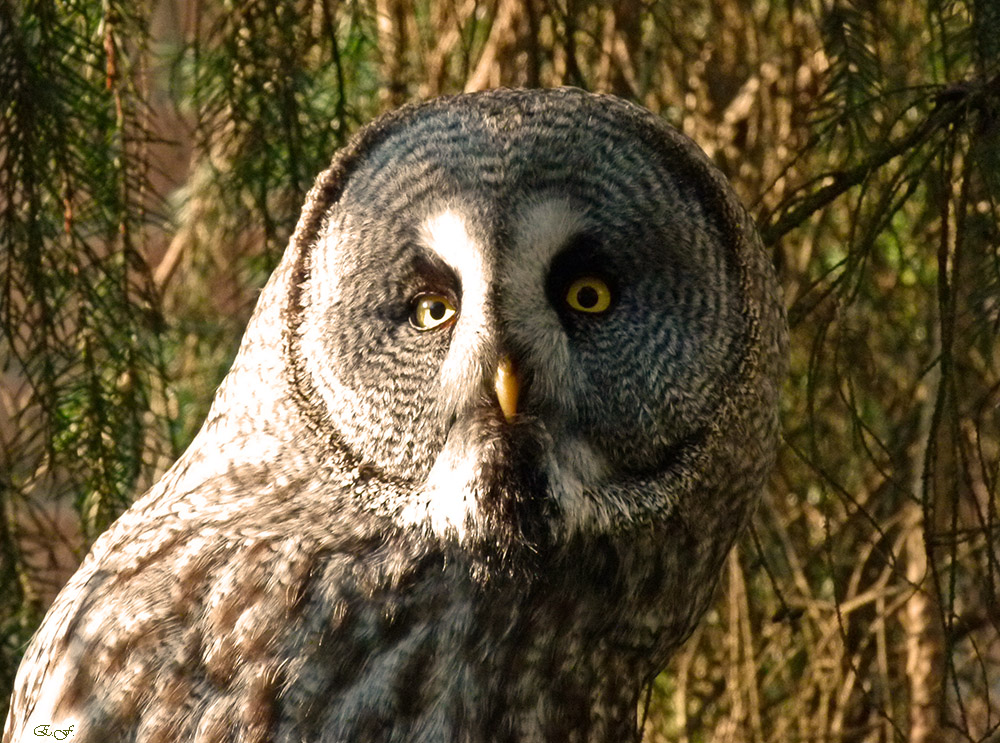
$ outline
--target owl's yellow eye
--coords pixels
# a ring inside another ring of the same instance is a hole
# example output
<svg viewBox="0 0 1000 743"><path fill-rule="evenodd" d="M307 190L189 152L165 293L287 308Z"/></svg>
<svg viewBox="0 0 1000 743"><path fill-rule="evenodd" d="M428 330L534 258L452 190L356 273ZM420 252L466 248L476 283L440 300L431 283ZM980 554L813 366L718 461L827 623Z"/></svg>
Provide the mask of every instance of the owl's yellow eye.
<svg viewBox="0 0 1000 743"><path fill-rule="evenodd" d="M457 311L449 299L441 295L435 294L424 294L416 297L411 316L411 324L419 330L430 330L441 326L453 317Z"/></svg>
<svg viewBox="0 0 1000 743"><path fill-rule="evenodd" d="M611 292L606 282L594 276L585 276L572 281L566 293L566 302L571 308L580 312L595 314L604 312L609 308L612 298Z"/></svg>

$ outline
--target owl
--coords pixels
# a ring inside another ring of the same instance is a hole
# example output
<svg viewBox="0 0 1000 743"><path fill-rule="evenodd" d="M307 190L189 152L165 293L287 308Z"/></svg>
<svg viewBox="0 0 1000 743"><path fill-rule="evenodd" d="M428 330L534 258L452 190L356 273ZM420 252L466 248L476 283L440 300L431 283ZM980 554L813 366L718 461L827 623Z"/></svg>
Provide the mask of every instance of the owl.
<svg viewBox="0 0 1000 743"><path fill-rule="evenodd" d="M778 390L785 370L786 324L773 269L751 222L727 183L696 146L647 110L613 97L567 89L503 90L442 98L390 112L361 130L316 180L284 257L260 297L236 358L194 443L165 476L102 536L52 606L21 663L3 741L17 743L60 734L74 743L143 742L251 743L636 741L639 696L705 612L726 555L754 509L776 451Z"/></svg>

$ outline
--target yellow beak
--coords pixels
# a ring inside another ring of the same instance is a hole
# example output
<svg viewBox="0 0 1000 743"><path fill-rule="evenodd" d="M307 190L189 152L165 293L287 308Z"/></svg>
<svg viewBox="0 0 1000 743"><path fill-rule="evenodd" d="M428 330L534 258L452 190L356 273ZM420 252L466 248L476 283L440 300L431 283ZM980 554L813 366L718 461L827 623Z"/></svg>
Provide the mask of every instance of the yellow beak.
<svg viewBox="0 0 1000 743"><path fill-rule="evenodd" d="M502 412L507 422L511 423L516 415L519 391L519 380L515 366L509 356L504 356L500 361L497 367L494 381L497 398Z"/></svg>

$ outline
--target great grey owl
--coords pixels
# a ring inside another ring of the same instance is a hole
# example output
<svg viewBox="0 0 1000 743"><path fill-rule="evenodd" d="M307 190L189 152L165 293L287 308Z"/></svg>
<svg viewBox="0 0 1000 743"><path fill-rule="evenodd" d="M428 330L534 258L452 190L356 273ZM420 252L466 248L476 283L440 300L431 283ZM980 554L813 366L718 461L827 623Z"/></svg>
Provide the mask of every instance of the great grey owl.
<svg viewBox="0 0 1000 743"><path fill-rule="evenodd" d="M648 111L613 97L560 90L500 90L435 100L387 114L360 131L317 179L283 259L263 292L236 359L196 440L169 472L104 534L53 605L21 664L3 741L21 743L70 729L72 743L179 741L259 743L561 741L635 741L639 695L705 611L726 554L752 512L775 454L777 393L785 368L786 324L772 268L749 218L724 179L695 146Z"/></svg>

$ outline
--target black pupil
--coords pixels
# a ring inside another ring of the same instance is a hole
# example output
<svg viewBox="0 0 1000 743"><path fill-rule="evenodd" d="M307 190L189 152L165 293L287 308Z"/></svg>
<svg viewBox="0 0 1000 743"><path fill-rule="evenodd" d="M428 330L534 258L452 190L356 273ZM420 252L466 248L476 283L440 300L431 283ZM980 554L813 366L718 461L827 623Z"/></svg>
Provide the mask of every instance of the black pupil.
<svg viewBox="0 0 1000 743"><path fill-rule="evenodd" d="M590 286L584 286L577 291L577 301L580 306L586 308L592 308L598 303L599 295L596 289Z"/></svg>
<svg viewBox="0 0 1000 743"><path fill-rule="evenodd" d="M444 303L440 301L435 301L430 304L429 311L431 317L435 320L441 320L444 316L446 312L446 307Z"/></svg>

